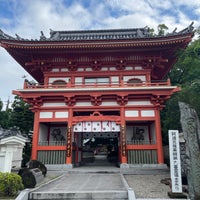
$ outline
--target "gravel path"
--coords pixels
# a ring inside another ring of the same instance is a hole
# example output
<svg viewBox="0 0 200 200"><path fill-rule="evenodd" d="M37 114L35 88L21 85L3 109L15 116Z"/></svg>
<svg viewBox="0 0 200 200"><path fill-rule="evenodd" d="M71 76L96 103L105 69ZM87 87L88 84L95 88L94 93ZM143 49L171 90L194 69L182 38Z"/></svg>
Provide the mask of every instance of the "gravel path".
<svg viewBox="0 0 200 200"><path fill-rule="evenodd" d="M125 175L125 178L130 187L134 190L136 198L169 198L167 193L170 191L170 187L160 182L162 179L169 178L169 176L167 175Z"/></svg>

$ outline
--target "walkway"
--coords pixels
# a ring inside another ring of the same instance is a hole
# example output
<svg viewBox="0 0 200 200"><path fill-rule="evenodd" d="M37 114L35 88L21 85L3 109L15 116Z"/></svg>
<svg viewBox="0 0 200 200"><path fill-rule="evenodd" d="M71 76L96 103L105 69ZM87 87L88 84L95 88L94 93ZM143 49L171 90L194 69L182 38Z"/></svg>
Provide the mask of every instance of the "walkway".
<svg viewBox="0 0 200 200"><path fill-rule="evenodd" d="M110 166L84 166L62 171L57 170L55 171L48 171L47 175L43 183L48 181L53 178L54 179L29 192L29 198L21 198L20 200L64 200L68 199L75 200L85 200L94 199L99 200L105 199L109 200L113 199L120 200L118 199L141 200L160 199L165 200L169 199L167 194L170 190L169 186L161 183L160 182L162 179L170 177L169 170L165 168L151 167L146 167L140 168L139 166L134 168L122 169L116 167ZM55 179L56 175L58 177Z"/></svg>

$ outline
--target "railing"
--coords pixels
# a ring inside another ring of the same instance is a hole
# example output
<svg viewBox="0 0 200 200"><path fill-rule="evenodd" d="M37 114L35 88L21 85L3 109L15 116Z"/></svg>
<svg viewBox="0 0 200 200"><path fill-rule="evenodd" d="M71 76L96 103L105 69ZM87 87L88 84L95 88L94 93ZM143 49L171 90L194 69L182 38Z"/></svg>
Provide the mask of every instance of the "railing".
<svg viewBox="0 0 200 200"><path fill-rule="evenodd" d="M49 150L45 151L38 151L38 160L44 164L65 164L66 162L66 151L62 150Z"/></svg>
<svg viewBox="0 0 200 200"><path fill-rule="evenodd" d="M157 164L157 150L128 150L127 152L128 164Z"/></svg>
<svg viewBox="0 0 200 200"><path fill-rule="evenodd" d="M147 145L156 144L155 140L130 140L132 141L127 141L127 145Z"/></svg>
<svg viewBox="0 0 200 200"><path fill-rule="evenodd" d="M67 89L72 88L94 88L99 87L97 88L103 87L107 87L105 88L112 87L114 88L119 87L145 87L162 86L171 86L170 80L166 80L168 81L150 82L132 83L122 83L124 82L118 83L113 83L115 82L109 83L95 83L91 84L75 83L77 84L69 83L56 85L54 84L44 84L34 83L30 83L26 81L24 83L24 89L50 89L63 88Z"/></svg>
<svg viewBox="0 0 200 200"><path fill-rule="evenodd" d="M66 146L66 141L39 141L38 145L41 146Z"/></svg>

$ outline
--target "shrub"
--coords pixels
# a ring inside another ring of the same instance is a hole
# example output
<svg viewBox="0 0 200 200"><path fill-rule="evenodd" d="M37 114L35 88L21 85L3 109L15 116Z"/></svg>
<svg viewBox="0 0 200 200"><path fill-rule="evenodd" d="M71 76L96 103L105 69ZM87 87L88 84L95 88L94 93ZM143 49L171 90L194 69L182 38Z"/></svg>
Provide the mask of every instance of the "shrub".
<svg viewBox="0 0 200 200"><path fill-rule="evenodd" d="M12 173L4 173L0 172L0 193L4 194L2 195L11 196L15 196L18 192L18 191L23 189L24 188L23 186L21 177L19 175Z"/></svg>

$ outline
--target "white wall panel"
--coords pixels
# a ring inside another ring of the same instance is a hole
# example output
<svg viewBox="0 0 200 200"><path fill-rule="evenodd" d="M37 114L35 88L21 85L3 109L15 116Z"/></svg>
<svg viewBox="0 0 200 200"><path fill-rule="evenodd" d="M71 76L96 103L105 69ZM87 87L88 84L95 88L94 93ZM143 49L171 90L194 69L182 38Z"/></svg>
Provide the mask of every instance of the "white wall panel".
<svg viewBox="0 0 200 200"><path fill-rule="evenodd" d="M111 78L111 82L114 84L118 84L119 82L119 77L117 76L112 76Z"/></svg>
<svg viewBox="0 0 200 200"><path fill-rule="evenodd" d="M55 118L68 118L68 112L67 111L65 112L55 112Z"/></svg>
<svg viewBox="0 0 200 200"><path fill-rule="evenodd" d="M151 105L153 104L149 101L128 101L127 105Z"/></svg>
<svg viewBox="0 0 200 200"><path fill-rule="evenodd" d="M91 102L77 102L75 106L92 106Z"/></svg>
<svg viewBox="0 0 200 200"><path fill-rule="evenodd" d="M40 112L40 113L39 117L42 118L52 118L53 116L53 112Z"/></svg>
<svg viewBox="0 0 200 200"><path fill-rule="evenodd" d="M65 106L67 105L63 102L53 102L51 103L43 103L42 107L58 107Z"/></svg>
<svg viewBox="0 0 200 200"><path fill-rule="evenodd" d="M155 111L153 110L142 110L141 112L141 116L144 117L154 117L155 115Z"/></svg>
<svg viewBox="0 0 200 200"><path fill-rule="evenodd" d="M126 110L125 112L125 116L128 117L138 117L139 115L139 111L137 110Z"/></svg>
<svg viewBox="0 0 200 200"><path fill-rule="evenodd" d="M82 84L82 77L75 77L75 84L77 85L78 84Z"/></svg>
<svg viewBox="0 0 200 200"><path fill-rule="evenodd" d="M117 102L101 102L103 103L99 106L118 106Z"/></svg>

